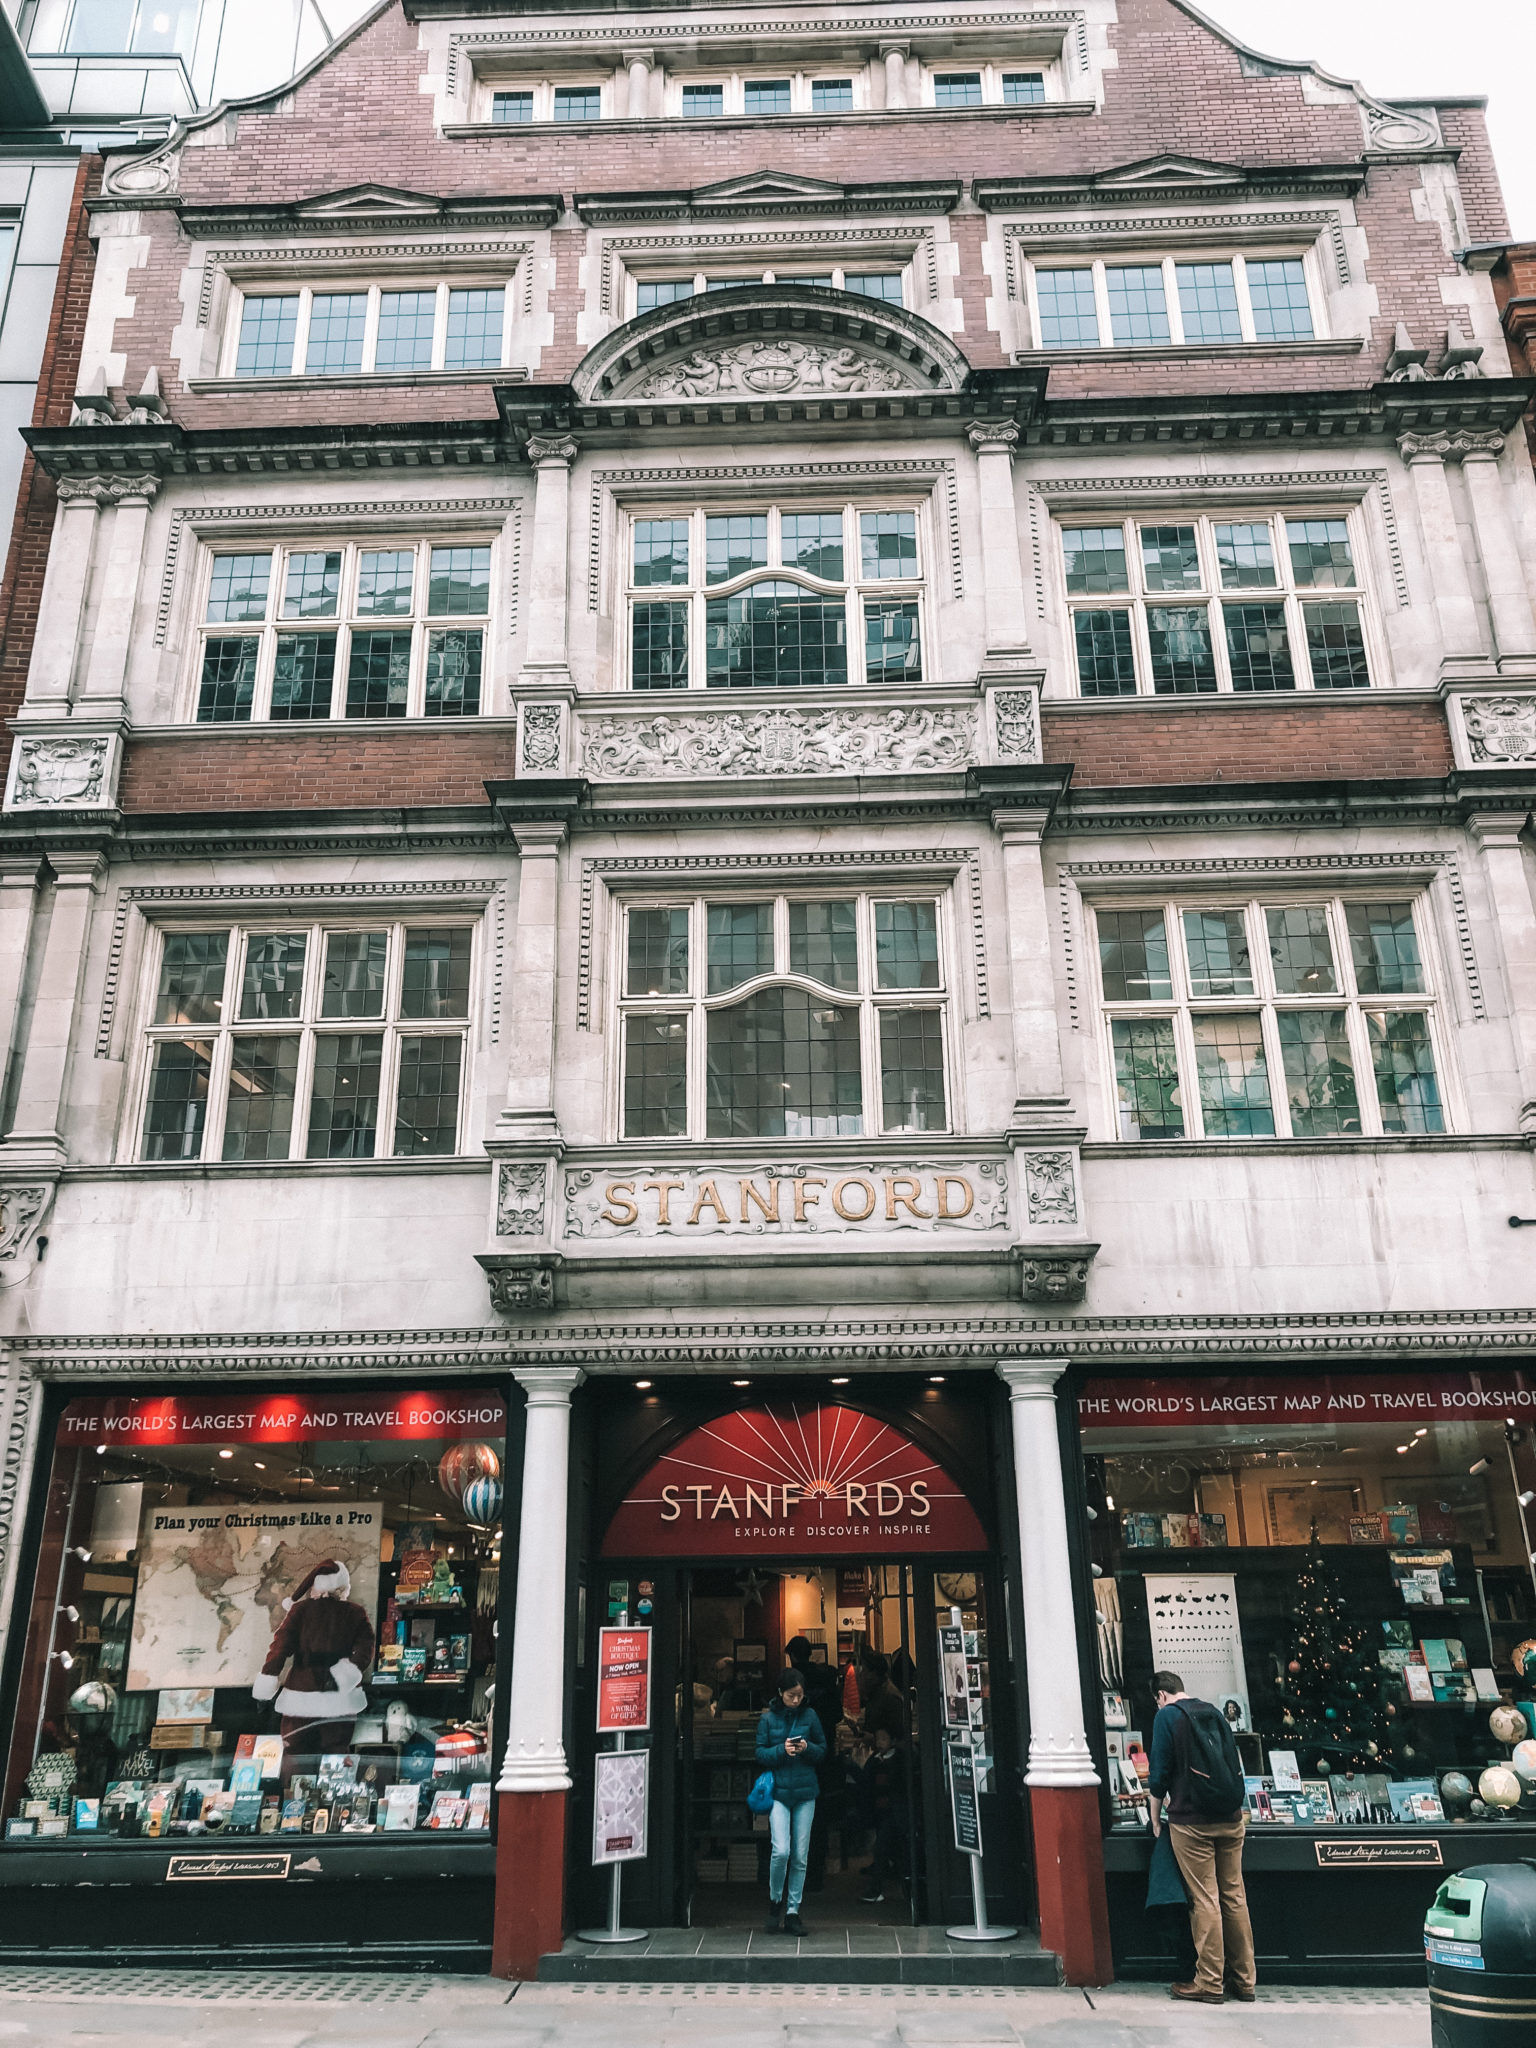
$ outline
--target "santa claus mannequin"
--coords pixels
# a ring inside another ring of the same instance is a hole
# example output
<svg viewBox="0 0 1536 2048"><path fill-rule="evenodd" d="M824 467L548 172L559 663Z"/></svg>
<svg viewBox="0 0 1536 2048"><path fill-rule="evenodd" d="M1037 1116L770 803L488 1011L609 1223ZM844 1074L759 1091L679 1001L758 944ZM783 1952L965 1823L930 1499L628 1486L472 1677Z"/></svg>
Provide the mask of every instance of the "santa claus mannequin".
<svg viewBox="0 0 1536 2048"><path fill-rule="evenodd" d="M374 1632L366 1609L350 1599L350 1576L345 1566L334 1559L318 1562L283 1603L284 1615L275 1632L262 1671L251 1688L257 1702L273 1701L280 1715L285 1752L291 1755L315 1755L347 1749L353 1719L368 1705L361 1681L374 1652Z"/></svg>

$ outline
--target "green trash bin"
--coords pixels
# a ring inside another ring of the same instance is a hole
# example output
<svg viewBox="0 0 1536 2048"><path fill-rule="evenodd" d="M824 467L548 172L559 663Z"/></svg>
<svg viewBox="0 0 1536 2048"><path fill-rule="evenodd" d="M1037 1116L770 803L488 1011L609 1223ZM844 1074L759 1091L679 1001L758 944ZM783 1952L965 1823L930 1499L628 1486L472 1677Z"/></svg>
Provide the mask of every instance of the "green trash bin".
<svg viewBox="0 0 1536 2048"><path fill-rule="evenodd" d="M1536 1860L1524 1859L1508 1863L1480 1865L1449 1876L1441 1885L1425 1919L1424 1938L1432 2017L1432 2048L1525 2048L1536 2039Z"/></svg>

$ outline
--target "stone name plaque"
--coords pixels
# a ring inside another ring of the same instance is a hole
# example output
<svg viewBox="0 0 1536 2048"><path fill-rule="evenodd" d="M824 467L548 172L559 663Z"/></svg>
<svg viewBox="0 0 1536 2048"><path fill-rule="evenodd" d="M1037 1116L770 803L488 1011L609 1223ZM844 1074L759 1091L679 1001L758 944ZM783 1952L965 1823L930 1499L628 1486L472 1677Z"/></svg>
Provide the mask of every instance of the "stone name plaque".
<svg viewBox="0 0 1536 2048"><path fill-rule="evenodd" d="M658 1161L632 1167L567 1169L564 1178L564 1227L567 1238L697 1241L716 1236L785 1238L861 1234L1003 1231L1008 1225L1007 1163L1000 1161L839 1163L669 1165Z"/></svg>

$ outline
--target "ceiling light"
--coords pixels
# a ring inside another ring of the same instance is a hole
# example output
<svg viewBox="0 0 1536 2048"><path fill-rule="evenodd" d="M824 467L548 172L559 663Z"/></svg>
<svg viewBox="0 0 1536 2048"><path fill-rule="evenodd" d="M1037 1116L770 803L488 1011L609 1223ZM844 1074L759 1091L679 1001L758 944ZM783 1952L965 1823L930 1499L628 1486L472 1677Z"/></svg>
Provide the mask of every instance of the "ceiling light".
<svg viewBox="0 0 1536 2048"><path fill-rule="evenodd" d="M1531 1506L1536 1500L1536 1491L1526 1490L1520 1493L1518 1497L1519 1505L1523 1508Z"/></svg>
<svg viewBox="0 0 1536 2048"><path fill-rule="evenodd" d="M1397 1454L1405 1454L1413 1447L1409 1444L1404 1444L1396 1447Z"/></svg>
<svg viewBox="0 0 1536 2048"><path fill-rule="evenodd" d="M832 1378L830 1383L835 1386L843 1386L850 1383L850 1376L836 1376Z"/></svg>
<svg viewBox="0 0 1536 2048"><path fill-rule="evenodd" d="M103 1443L96 1446L96 1455L100 1456L105 1454L108 1448L107 1444Z"/></svg>
<svg viewBox="0 0 1536 2048"><path fill-rule="evenodd" d="M737 1388L744 1388L749 1387L751 1383L749 1379L736 1379L731 1383Z"/></svg>
<svg viewBox="0 0 1536 2048"><path fill-rule="evenodd" d="M929 1384L940 1385L945 1383L946 1375L929 1375Z"/></svg>
<svg viewBox="0 0 1536 2048"><path fill-rule="evenodd" d="M264 1471L266 1468L265 1464L260 1461L253 1461L254 1469Z"/></svg>
<svg viewBox="0 0 1536 2048"><path fill-rule="evenodd" d="M1421 1439L1427 1436L1429 1432L1427 1428L1420 1428L1414 1432L1415 1439Z"/></svg>
<svg viewBox="0 0 1536 2048"><path fill-rule="evenodd" d="M636 1389L642 1391L649 1390L654 1383L648 1379L642 1379L634 1382Z"/></svg>
<svg viewBox="0 0 1536 2048"><path fill-rule="evenodd" d="M218 1456L224 1460L231 1460L235 1455L232 1449L224 1448L219 1451Z"/></svg>
<svg viewBox="0 0 1536 2048"><path fill-rule="evenodd" d="M1481 1457L1469 1467L1469 1475L1475 1476L1486 1472L1490 1469L1489 1460L1485 1457Z"/></svg>
<svg viewBox="0 0 1536 2048"><path fill-rule="evenodd" d="M1116 1511L1116 1507L1114 1499L1112 1495L1106 1494L1105 1499L1106 1508L1112 1511Z"/></svg>

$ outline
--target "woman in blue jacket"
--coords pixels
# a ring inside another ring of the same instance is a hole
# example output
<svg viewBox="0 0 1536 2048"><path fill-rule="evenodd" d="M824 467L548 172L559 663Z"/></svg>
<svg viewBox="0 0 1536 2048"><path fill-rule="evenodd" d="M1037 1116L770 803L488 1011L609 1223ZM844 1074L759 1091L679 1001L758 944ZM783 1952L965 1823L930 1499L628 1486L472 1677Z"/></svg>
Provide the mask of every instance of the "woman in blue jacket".
<svg viewBox="0 0 1536 2048"><path fill-rule="evenodd" d="M771 1861L769 1874L770 1908L766 1924L769 1931L778 1931L784 1906L783 1931L797 1935L805 1933L799 1914L805 1883L812 1825L819 1786L817 1768L826 1756L826 1739L818 1716L807 1706L803 1676L792 1667L781 1674L777 1697L762 1713L757 1730L756 1751L759 1768L773 1771L774 1800L770 1816Z"/></svg>

